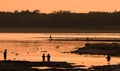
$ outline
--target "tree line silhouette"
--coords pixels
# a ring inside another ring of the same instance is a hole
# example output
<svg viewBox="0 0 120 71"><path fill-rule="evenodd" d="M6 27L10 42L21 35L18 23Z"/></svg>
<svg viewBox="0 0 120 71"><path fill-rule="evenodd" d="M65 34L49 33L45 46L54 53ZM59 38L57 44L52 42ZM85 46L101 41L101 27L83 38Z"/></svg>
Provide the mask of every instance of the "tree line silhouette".
<svg viewBox="0 0 120 71"><path fill-rule="evenodd" d="M31 12L32 11L27 10L21 11L20 12L16 10L13 12L2 12L1 10L0 15L0 27L3 28L15 28L13 27L18 28L79 28L90 29L88 28L92 29L96 29L100 28L107 29L107 28L109 29L114 28L112 29L116 28L119 29L120 27L120 13L119 11L111 12L96 12L92 11L94 12L84 13L73 13L69 11L65 11L59 10L61 11L55 11L51 13L47 14L48 13L40 13L40 11L39 10L35 10Z"/></svg>

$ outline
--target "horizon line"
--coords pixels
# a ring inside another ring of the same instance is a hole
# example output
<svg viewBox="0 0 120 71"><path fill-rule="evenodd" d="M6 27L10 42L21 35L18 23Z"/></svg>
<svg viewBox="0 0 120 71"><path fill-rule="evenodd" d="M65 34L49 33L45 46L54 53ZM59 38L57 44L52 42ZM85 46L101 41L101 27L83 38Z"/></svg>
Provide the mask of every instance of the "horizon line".
<svg viewBox="0 0 120 71"><path fill-rule="evenodd" d="M65 11L69 11L71 13L84 13L97 12L108 12L109 13L120 12L120 10L108 11L103 11L97 10L93 10L85 12L78 12L67 10L56 10L49 12L41 12L43 11L36 9L32 10L26 9L22 9L24 10L14 10L10 11L0 10L0 12L10 12L14 13L16 11L20 12L25 11L34 12L32 11L38 10L40 14L41 13L45 13L48 14L56 12Z"/></svg>

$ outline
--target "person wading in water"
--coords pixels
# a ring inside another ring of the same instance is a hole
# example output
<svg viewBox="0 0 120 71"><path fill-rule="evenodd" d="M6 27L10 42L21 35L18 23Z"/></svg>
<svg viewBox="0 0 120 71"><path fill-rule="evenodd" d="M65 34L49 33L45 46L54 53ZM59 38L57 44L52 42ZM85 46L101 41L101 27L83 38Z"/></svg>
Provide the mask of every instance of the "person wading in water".
<svg viewBox="0 0 120 71"><path fill-rule="evenodd" d="M111 56L109 53L106 58L108 62L108 66L110 64Z"/></svg>
<svg viewBox="0 0 120 71"><path fill-rule="evenodd" d="M47 61L50 62L50 54L48 54L47 57Z"/></svg>
<svg viewBox="0 0 120 71"><path fill-rule="evenodd" d="M42 57L43 62L45 62L45 54L43 54Z"/></svg>
<svg viewBox="0 0 120 71"><path fill-rule="evenodd" d="M6 61L7 55L7 50L5 49L3 54L4 56L4 61Z"/></svg>

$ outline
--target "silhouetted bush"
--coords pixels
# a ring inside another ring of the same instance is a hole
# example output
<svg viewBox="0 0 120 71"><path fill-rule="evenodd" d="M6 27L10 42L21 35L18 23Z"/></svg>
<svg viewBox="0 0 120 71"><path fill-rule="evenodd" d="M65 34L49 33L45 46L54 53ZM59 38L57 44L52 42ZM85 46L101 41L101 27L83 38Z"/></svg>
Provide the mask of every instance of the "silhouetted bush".
<svg viewBox="0 0 120 71"><path fill-rule="evenodd" d="M39 10L35 10L32 12L31 12L28 10L24 11L20 11L20 12L16 10L13 12L0 12L0 27L5 28L3 27L8 28L6 27L11 28L15 27L18 28L74 28L89 29L89 28L92 29L99 29L97 28L104 29L108 29L112 28L119 29L120 23L120 12L111 12L113 13L105 12L97 12L81 13L72 13L69 11L55 11L49 14L44 13L40 13L40 11Z"/></svg>

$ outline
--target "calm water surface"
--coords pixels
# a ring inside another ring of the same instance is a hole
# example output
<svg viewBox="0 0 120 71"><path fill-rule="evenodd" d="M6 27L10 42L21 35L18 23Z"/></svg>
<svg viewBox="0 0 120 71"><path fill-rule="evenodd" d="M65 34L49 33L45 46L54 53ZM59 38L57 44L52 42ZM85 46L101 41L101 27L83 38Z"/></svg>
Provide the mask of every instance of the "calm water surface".
<svg viewBox="0 0 120 71"><path fill-rule="evenodd" d="M97 38L114 39L120 39L120 33L0 33L0 60L3 60L3 53L4 49L7 49L8 51L8 58L6 59L13 60L18 60L35 61L42 61L42 59L41 57L43 53L47 55L49 53L51 56L51 61L66 61L70 63L75 63L75 65L84 65L88 67L92 66L101 65L107 65L107 62L105 58L107 56L99 55L82 55L67 53L62 53L64 52L68 52L78 49L76 48L84 47L86 42L87 44L88 42L86 41L77 41L73 40L65 41L67 39L82 38ZM116 64L120 63L120 58L118 57L112 57L111 62L111 64ZM89 41L90 44L91 43L120 43L118 42L113 42L103 41L105 42L99 41ZM49 41L49 38L50 34L53 38L54 39L65 39L65 40L57 41L59 40L53 41Z"/></svg>

